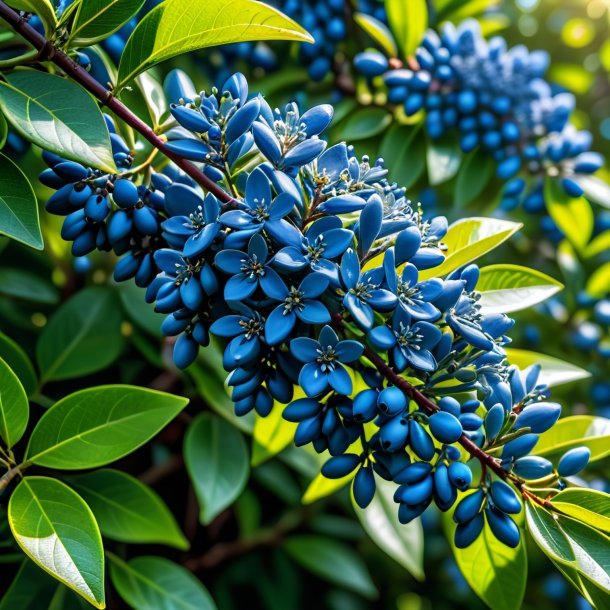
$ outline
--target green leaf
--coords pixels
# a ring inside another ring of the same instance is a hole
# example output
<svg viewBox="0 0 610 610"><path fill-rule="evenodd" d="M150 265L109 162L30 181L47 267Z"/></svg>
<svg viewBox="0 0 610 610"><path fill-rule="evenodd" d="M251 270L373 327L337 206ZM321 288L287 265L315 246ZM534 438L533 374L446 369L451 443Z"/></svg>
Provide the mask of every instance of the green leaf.
<svg viewBox="0 0 610 610"><path fill-rule="evenodd" d="M0 153L0 233L1 233L38 250L45 248L41 232L36 196L28 179L18 166L11 160Z"/></svg>
<svg viewBox="0 0 610 610"><path fill-rule="evenodd" d="M539 353L515 348L506 348L505 350L509 363L517 365L522 371L535 364L541 364L541 369L538 383L547 385L551 387L587 378L591 376L589 372L574 365L554 357Z"/></svg>
<svg viewBox="0 0 610 610"><path fill-rule="evenodd" d="M593 238L587 246L585 250L584 254L586 258L591 258L598 255L603 253L608 250L610 250L610 230L606 230L601 233Z"/></svg>
<svg viewBox="0 0 610 610"><path fill-rule="evenodd" d="M163 61L181 54L208 47L231 43L264 40L294 40L302 42L313 42L312 38L303 28L274 8L252 0L234 0L229 4L224 0L166 0L142 19L127 42L120 61L117 89L121 89L140 73Z"/></svg>
<svg viewBox="0 0 610 610"><path fill-rule="evenodd" d="M6 143L6 141L8 134L8 125L4 116L0 111L0 149L2 149Z"/></svg>
<svg viewBox="0 0 610 610"><path fill-rule="evenodd" d="M568 564L575 561L575 556L571 547L566 537L559 527L557 522L551 513L529 500L525 505L526 509L526 520L527 528L536 543L546 555L555 560Z"/></svg>
<svg viewBox="0 0 610 610"><path fill-rule="evenodd" d="M12 369L19 379L28 397L32 395L36 390L38 384L36 374L32 365L27 355L19 345L9 337L0 332L0 356Z"/></svg>
<svg viewBox="0 0 610 610"><path fill-rule="evenodd" d="M23 387L18 378L6 362L0 358L0 437L9 448L15 445L22 437L26 429L29 416L29 405L27 397Z"/></svg>
<svg viewBox="0 0 610 610"><path fill-rule="evenodd" d="M124 385L107 385L76 392L58 401L40 419L31 436L27 451L27 461L48 468L77 470L99 467L124 457L147 442L173 419L188 404L188 399L148 389Z"/></svg>
<svg viewBox="0 0 610 610"><path fill-rule="evenodd" d="M597 299L604 298L608 293L610 285L610 262L607 262L595 269L589 278L586 285L586 292L593 298Z"/></svg>
<svg viewBox="0 0 610 610"><path fill-rule="evenodd" d="M169 109L168 103L161 83L148 73L144 73L136 78L136 82L141 92L148 109L153 125L157 126L161 124L162 118L168 113Z"/></svg>
<svg viewBox="0 0 610 610"><path fill-rule="evenodd" d="M567 515L605 532L610 532L610 495L604 492L591 489L581 488L568 488L559 493L551 499L552 504L561 512Z"/></svg>
<svg viewBox="0 0 610 610"><path fill-rule="evenodd" d="M563 285L551 277L537 270L516 265L506 264L498 264L484 267L480 269L480 277L476 288L481 294L480 304L484 313L509 313L528 308L545 300L562 289Z"/></svg>
<svg viewBox="0 0 610 610"><path fill-rule="evenodd" d="M9 4L13 8L30 13L34 13L38 15L45 26L45 30L47 37L51 37L57 24L57 20L53 6L50 0L11 0Z"/></svg>
<svg viewBox="0 0 610 610"><path fill-rule="evenodd" d="M25 477L11 495L8 512L11 531L22 550L37 564L54 577L75 591L97 608L105 608L103 547L99 530L93 514L85 502L73 491L59 480L43 477Z"/></svg>
<svg viewBox="0 0 610 610"><path fill-rule="evenodd" d="M610 455L610 420L602 417L583 415L562 418L548 431L541 435L533 453L550 459L559 457L568 450L576 447L585 446L591 450L591 456L590 461L596 461Z"/></svg>
<svg viewBox="0 0 610 610"><path fill-rule="evenodd" d="M462 152L457 141L452 138L444 138L437 140L429 141L426 153L426 160L430 184L434 186L447 181L454 177L459 170L462 158Z"/></svg>
<svg viewBox="0 0 610 610"><path fill-rule="evenodd" d="M103 469L72 478L69 482L87 502L94 514L103 535L117 541L127 543L154 543L165 544L186 551L190 545L179 528L174 517L162 499L150 488L135 478L121 471L110 469Z"/></svg>
<svg viewBox="0 0 610 610"><path fill-rule="evenodd" d="M283 406L276 403L268 416L264 417L257 416L255 422L253 433L253 444L251 462L253 467L258 465L281 452L292 443L297 424L289 422L282 417ZM295 395L295 399L300 396Z"/></svg>
<svg viewBox="0 0 610 610"><path fill-rule="evenodd" d="M610 209L610 185L606 182L594 175L580 175L578 174L573 176L573 180L579 184L584 191L584 196L591 202Z"/></svg>
<svg viewBox="0 0 610 610"><path fill-rule="evenodd" d="M382 22L368 14L357 12L353 16L354 21L358 25L370 36L372 40L380 46L389 57L397 57L398 51L394 38L388 27Z"/></svg>
<svg viewBox="0 0 610 610"><path fill-rule="evenodd" d="M12 581L10 587L6 591L0 602L0 610L40 610L39 603L41 599L47 599L50 597L57 586L56 581L45 573L41 571L37 565L29 559L25 558L18 572Z"/></svg>
<svg viewBox="0 0 610 610"><path fill-rule="evenodd" d="M424 581L425 577L423 568L424 548L424 534L421 519L416 519L405 525L401 524L398 520L396 506L393 497L395 486L388 482L378 478L376 482L376 493L370 505L365 509L361 509L351 497L354 509L363 527L371 538L385 553L396 561L418 580Z"/></svg>
<svg viewBox="0 0 610 610"><path fill-rule="evenodd" d="M330 479L319 473L312 479L304 493L301 500L303 504L310 504L318 500L329 496L335 493L349 483L354 478L356 471L338 479Z"/></svg>
<svg viewBox="0 0 610 610"><path fill-rule="evenodd" d="M116 31L137 13L144 4L144 0L87 0L80 3L70 34L70 41L74 42L76 46L89 45L102 40Z"/></svg>
<svg viewBox="0 0 610 610"><path fill-rule="evenodd" d="M249 475L249 464L247 447L241 433L223 419L209 414L200 414L190 425L185 436L184 447L184 459L199 502L201 523L206 526L220 513L234 502L244 489Z"/></svg>
<svg viewBox="0 0 610 610"><path fill-rule="evenodd" d="M495 163L492 157L488 153L481 150L477 150L467 155L461 169L458 174L455 186L455 206L459 208L465 207L476 199L483 191L489 182L494 173Z"/></svg>
<svg viewBox="0 0 610 610"><path fill-rule="evenodd" d="M290 536L283 542L282 546L296 562L315 575L327 581L359 594L368 599L375 599L378 593L365 564L356 551L348 546L330 539L312 535Z"/></svg>
<svg viewBox="0 0 610 610"><path fill-rule="evenodd" d="M392 166L389 170L390 179L398 182L408 188L412 187L421 176L425 169L426 163L426 149L425 140L422 136L421 125L410 127L394 123L387 131L382 140L380 147L380 157L387 159L392 159Z"/></svg>
<svg viewBox="0 0 610 610"><path fill-rule="evenodd" d="M122 282L116 286L125 313L131 322L143 330L156 337L162 337L161 327L164 317L153 309L145 300L145 294L146 290L137 286L134 282Z"/></svg>
<svg viewBox="0 0 610 610"><path fill-rule="evenodd" d="M420 44L428 26L428 10L426 0L385 0L386 11L389 25L396 39L404 57L408 57L412 55Z"/></svg>
<svg viewBox="0 0 610 610"><path fill-rule="evenodd" d="M83 376L102 369L115 362L123 347L123 339L121 333L122 314L114 292L108 288L94 287L79 292L57 310L52 316L41 334L36 347L36 354L43 384L50 381L69 379Z"/></svg>
<svg viewBox="0 0 610 610"><path fill-rule="evenodd" d="M527 578L527 553L523 539L515 549L507 546L497 540L486 523L482 534L468 547L464 549L459 549L452 545L456 561L461 573L475 593L493 610L521 610Z"/></svg>
<svg viewBox="0 0 610 610"><path fill-rule="evenodd" d="M588 243L592 235L594 220L594 215L590 203L583 197L573 198L566 194L558 180L546 177L544 188L544 193L547 210L554 222L578 251L582 251Z"/></svg>
<svg viewBox="0 0 610 610"><path fill-rule="evenodd" d="M5 267L0 269L0 294L14 298L27 300L46 305L54 305L58 303L60 299L60 295L59 291L52 283L36 274L22 269Z"/></svg>
<svg viewBox="0 0 610 610"><path fill-rule="evenodd" d="M171 561L160 557L144 556L135 558L128 562L122 560L113 554L108 553L111 581L123 599L132 607L139 610L215 610L216 606L209 593L197 578L184 568Z"/></svg>
<svg viewBox="0 0 610 610"><path fill-rule="evenodd" d="M350 115L345 124L341 126L340 135L342 140L353 141L365 139L375 136L387 129L392 122L392 116L385 108L361 108Z"/></svg>
<svg viewBox="0 0 610 610"><path fill-rule="evenodd" d="M420 280L443 276L489 252L505 241L521 228L521 224L499 219L487 218L467 218L456 222L452 224L443 240L447 247L446 258L442 264L432 269L420 273Z"/></svg>
<svg viewBox="0 0 610 610"><path fill-rule="evenodd" d="M11 125L26 139L65 158L115 174L117 170L113 158L108 130L102 114L93 98L81 86L57 76L32 70L24 70L11 73L6 76L8 83L0 82L0 106Z"/></svg>

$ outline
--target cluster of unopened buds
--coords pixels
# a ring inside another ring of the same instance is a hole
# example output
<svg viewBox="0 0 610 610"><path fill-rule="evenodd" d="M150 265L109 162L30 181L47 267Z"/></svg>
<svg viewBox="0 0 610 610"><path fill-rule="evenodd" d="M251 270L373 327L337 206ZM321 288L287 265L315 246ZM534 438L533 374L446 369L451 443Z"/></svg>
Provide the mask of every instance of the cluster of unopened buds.
<svg viewBox="0 0 610 610"><path fill-rule="evenodd" d="M146 289L146 299L165 315L162 332L175 337L174 362L181 368L191 364L211 334L226 340L223 362L237 415L255 410L260 417L282 408L284 418L298 423L294 441L331 454L322 471L327 477L353 476L353 493L359 506L367 506L374 496L376 476L395 482L399 520L405 523L420 515L433 501L444 512L455 506L456 545L467 546L481 533L485 518L496 537L512 547L519 543L519 530L510 515L520 512L524 481L544 480L546 488L579 471L588 462L587 448L570 450L557 464L533 454L540 435L552 427L560 415L560 405L546 401L546 388L538 383L538 366L523 372L507 363L503 348L513 321L503 314L486 313L479 303L477 265L470 264L441 278L433 272L445 260L447 221L441 217L427 219L405 196L405 190L388 181L383 160L358 159L345 142L329 146L320 136L332 121L333 107L320 105L301 114L295 103L274 111L261 95L250 95L245 77L235 73L220 89L198 95L184 73L172 73L166 87L176 125L168 134L170 150L196 163L227 195L222 198L207 192L170 164L160 173L131 169L132 155L109 121L119 174L109 175L46 153L42 182L56 189L46 208L65 217L62 235L73 242L74 254L82 256L96 248L114 251L119 257L114 276L120 281L132 278ZM474 480L472 464L482 463L481 480Z"/></svg>

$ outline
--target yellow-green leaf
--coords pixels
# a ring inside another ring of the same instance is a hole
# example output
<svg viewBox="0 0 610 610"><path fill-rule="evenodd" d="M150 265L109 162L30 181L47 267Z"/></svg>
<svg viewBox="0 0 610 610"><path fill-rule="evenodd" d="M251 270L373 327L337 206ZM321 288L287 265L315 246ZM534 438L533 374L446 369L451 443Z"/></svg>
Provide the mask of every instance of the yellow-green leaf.
<svg viewBox="0 0 610 610"><path fill-rule="evenodd" d="M553 497L551 501L554 506L561 512L585 523L597 529L610 533L610 494L600 491L584 488L568 488Z"/></svg>
<svg viewBox="0 0 610 610"><path fill-rule="evenodd" d="M54 31L57 24L57 20L53 6L50 0L10 0L9 5L16 9L22 10L28 13L34 13L38 15L45 26L45 30L47 37L51 37L51 35Z"/></svg>

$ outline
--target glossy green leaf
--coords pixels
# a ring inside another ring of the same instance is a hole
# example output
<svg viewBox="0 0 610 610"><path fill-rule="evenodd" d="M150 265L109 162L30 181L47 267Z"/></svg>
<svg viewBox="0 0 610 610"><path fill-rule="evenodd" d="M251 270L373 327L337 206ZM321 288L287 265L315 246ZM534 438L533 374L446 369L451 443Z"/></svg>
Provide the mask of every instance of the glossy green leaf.
<svg viewBox="0 0 610 610"><path fill-rule="evenodd" d="M11 368L17 376L25 391L27 396L31 396L35 391L37 387L37 378L33 367L26 353L14 340L0 332L0 356Z"/></svg>
<svg viewBox="0 0 610 610"><path fill-rule="evenodd" d="M57 20L51 0L11 0L9 3L11 7L30 13L34 13L39 16L45 27L45 31L48 38L53 33L57 24Z"/></svg>
<svg viewBox="0 0 610 610"><path fill-rule="evenodd" d="M545 202L549 214L555 223L577 250L582 251L588 243L592 235L594 220L594 215L590 203L583 197L573 198L566 194L558 181L547 177L544 188Z"/></svg>
<svg viewBox="0 0 610 610"><path fill-rule="evenodd" d="M567 515L605 532L610 532L610 494L597 490L582 488L568 488L559 493L551 499L552 504L561 512Z"/></svg>
<svg viewBox="0 0 610 610"><path fill-rule="evenodd" d="M359 594L368 599L375 599L377 595L377 590L362 559L355 549L331 539L312 535L299 535L286 538L282 546L296 562L315 575L327 581Z"/></svg>
<svg viewBox="0 0 610 610"><path fill-rule="evenodd" d="M572 178L577 182L584 191L584 196L591 202L610 209L610 185L606 182L598 177L593 175L576 175Z"/></svg>
<svg viewBox="0 0 610 610"><path fill-rule="evenodd" d="M90 608L88 604L79 596L75 594L72 590L61 584L56 587L55 593L52 596L47 610L86 610Z"/></svg>
<svg viewBox="0 0 610 610"><path fill-rule="evenodd" d="M389 57L396 57L398 54L396 43L389 28L382 22L368 14L357 12L353 16L354 21L358 25L370 36L372 40L380 46Z"/></svg>
<svg viewBox="0 0 610 610"><path fill-rule="evenodd" d="M27 451L27 462L56 469L88 469L105 465L127 455L147 442L173 419L188 404L188 399L149 389L124 385L107 385L78 391L58 401L40 419L31 436Z"/></svg>
<svg viewBox="0 0 610 610"><path fill-rule="evenodd" d="M361 509L351 497L354 509L362 525L373 541L388 555L396 561L418 580L423 581L425 577L423 568L424 550L424 534L421 519L416 519L405 525L401 524L398 520L396 504L393 499L395 489L394 485L378 477L376 483L376 493L370 505L365 509Z"/></svg>
<svg viewBox="0 0 610 610"><path fill-rule="evenodd" d="M80 377L105 368L116 360L123 348L123 339L121 333L122 314L114 292L108 288L94 287L79 292L59 308L50 318L37 343L36 354L43 382Z"/></svg>
<svg viewBox="0 0 610 610"><path fill-rule="evenodd" d="M604 298L608 294L610 287L610 261L594 269L587 281L586 290L587 294L596 299Z"/></svg>
<svg viewBox="0 0 610 610"><path fill-rule="evenodd" d="M167 114L169 110L168 102L161 83L149 73L143 73L136 78L137 85L147 106L153 125L159 126L162 120Z"/></svg>
<svg viewBox="0 0 610 610"><path fill-rule="evenodd" d="M0 437L9 448L15 445L22 437L26 429L29 416L29 403L24 389L17 376L5 361L0 358Z"/></svg>
<svg viewBox="0 0 610 610"><path fill-rule="evenodd" d="M59 291L52 283L38 275L26 270L9 267L0 268L0 294L14 298L27 300L46 305L54 305L58 303L60 299L60 295Z"/></svg>
<svg viewBox="0 0 610 610"><path fill-rule="evenodd" d="M139 287L133 282L122 282L116 286L126 315L131 322L138 327L156 337L162 337L161 324L164 320L164 316L155 311L145 300L145 289Z"/></svg>
<svg viewBox="0 0 610 610"><path fill-rule="evenodd" d="M481 294L480 304L484 313L510 313L531 307L545 300L562 289L563 285L553 278L537 270L516 265L506 264L498 264L484 267L480 269L480 277L476 288Z"/></svg>
<svg viewBox="0 0 610 610"><path fill-rule="evenodd" d="M34 562L27 558L25 558L13 580L0 601L0 610L40 610L39 604L41 599L48 599L57 586L57 581L41 570Z"/></svg>
<svg viewBox="0 0 610 610"><path fill-rule="evenodd" d="M548 557L559 562L568 564L575 561L575 556L571 546L567 538L558 525L557 521L550 512L532 502L526 502L526 522L527 528L536 543Z"/></svg>
<svg viewBox="0 0 610 610"><path fill-rule="evenodd" d="M497 540L486 523L482 534L468 547L464 549L457 549L452 545L456 561L461 573L475 593L493 610L521 610L524 596L528 570L527 553L523 539L515 549L507 546Z"/></svg>
<svg viewBox="0 0 610 610"><path fill-rule="evenodd" d="M4 116L0 111L0 149L4 148L8 134L8 125Z"/></svg>
<svg viewBox="0 0 610 610"><path fill-rule="evenodd" d="M181 54L208 47L231 43L264 40L294 40L304 42L313 42L312 38L303 28L274 8L253 0L234 0L228 5L225 0L167 0L151 11L140 22L127 42L120 61L118 90L122 88L139 74L161 62Z"/></svg>
<svg viewBox="0 0 610 610"><path fill-rule="evenodd" d="M11 125L26 139L63 157L109 172L117 172L113 158L108 130L99 107L93 98L77 84L57 76L32 70L24 70L11 73L6 76L8 83L0 82L0 106Z"/></svg>
<svg viewBox="0 0 610 610"><path fill-rule="evenodd" d="M455 176L460 168L462 157L462 152L457 141L451 138L445 138L437 140L431 140L428 144L426 155L426 160L430 185L435 186L449 180Z"/></svg>
<svg viewBox="0 0 610 610"><path fill-rule="evenodd" d="M385 108L362 108L351 114L345 123L341 126L340 133L340 138L349 141L353 141L365 139L376 136L385 130L392 122L392 116Z"/></svg>
<svg viewBox="0 0 610 610"><path fill-rule="evenodd" d="M488 184L494 173L495 163L492 157L485 151L477 150L467 155L458 174L455 186L455 196L454 194L455 205L459 208L465 207L476 199L483 191Z"/></svg>
<svg viewBox="0 0 610 610"><path fill-rule="evenodd" d="M80 496L58 480L44 477L25 477L11 495L8 514L11 530L20 547L33 561L57 579L75 591L97 608L105 608L103 547L99 530L92 512Z"/></svg>
<svg viewBox="0 0 610 610"><path fill-rule="evenodd" d="M424 172L426 165L426 147L425 140L422 136L421 126L407 126L394 123L387 131L382 140L380 147L380 156L385 159L392 159L389 169L390 179L398 182L408 188L414 185Z"/></svg>
<svg viewBox="0 0 610 610"><path fill-rule="evenodd" d="M215 610L216 606L209 593L197 578L183 567L165 558L149 556L138 557L127 562L112 554L108 553L111 580L121 597L135 610Z"/></svg>
<svg viewBox="0 0 610 610"><path fill-rule="evenodd" d="M467 218L456 222L452 224L443 240L447 247L446 258L442 264L431 270L420 272L420 280L435 277L443 276L491 251L512 236L515 232L521 228L521 224L499 219L487 218Z"/></svg>
<svg viewBox="0 0 610 610"><path fill-rule="evenodd" d="M547 385L551 387L587 378L591 376L589 372L572 364L548 355L521 349L511 348L506 348L505 350L509 363L517 365L522 371L535 364L541 364L541 369L538 383Z"/></svg>
<svg viewBox="0 0 610 610"><path fill-rule="evenodd" d="M276 403L273 408L270 414L265 417L257 416L255 422L253 433L253 442L251 462L253 466L257 465L276 455L282 451L292 443L297 424L289 422L282 417L283 406Z"/></svg>
<svg viewBox="0 0 610 610"><path fill-rule="evenodd" d="M108 37L112 33L116 31L137 13L144 3L144 0L86 0L80 3L70 33L70 39L78 46L89 45Z"/></svg>
<svg viewBox="0 0 610 610"><path fill-rule="evenodd" d="M587 446L591 451L590 461L596 461L610 455L610 420L602 417L583 415L563 417L548 431L541 435L533 453L550 458L557 458L570 449L581 446Z"/></svg>
<svg viewBox="0 0 610 610"><path fill-rule="evenodd" d="M388 22L404 57L408 57L412 55L420 44L428 26L428 7L425 0L385 0L385 4Z"/></svg>
<svg viewBox="0 0 610 610"><path fill-rule="evenodd" d="M184 447L184 459L199 502L201 523L207 525L219 514L236 500L243 490L247 482L249 473L249 463L247 447L241 433L223 419L209 414L201 414L190 425L185 436Z"/></svg>
<svg viewBox="0 0 610 610"><path fill-rule="evenodd" d="M605 251L610 250L610 230L606 230L594 237L589 243L585 249L584 253L585 257L590 258L594 257L605 252Z"/></svg>
<svg viewBox="0 0 610 610"><path fill-rule="evenodd" d="M153 543L166 544L182 550L188 549L189 544L178 526L174 517L162 499L150 488L132 476L120 471L111 469L103 469L72 478L69 482L89 505L93 512L103 535L117 541L127 543Z"/></svg>
<svg viewBox="0 0 610 610"><path fill-rule="evenodd" d="M336 479L330 479L319 473L315 476L309 484L304 493L302 499L302 504L310 504L318 500L329 496L337 492L350 482L355 477L355 471L343 477Z"/></svg>
<svg viewBox="0 0 610 610"><path fill-rule="evenodd" d="M15 163L4 155L0 154L0 233L14 239L38 250L42 250L44 246L40 225L36 196L30 183L25 175Z"/></svg>

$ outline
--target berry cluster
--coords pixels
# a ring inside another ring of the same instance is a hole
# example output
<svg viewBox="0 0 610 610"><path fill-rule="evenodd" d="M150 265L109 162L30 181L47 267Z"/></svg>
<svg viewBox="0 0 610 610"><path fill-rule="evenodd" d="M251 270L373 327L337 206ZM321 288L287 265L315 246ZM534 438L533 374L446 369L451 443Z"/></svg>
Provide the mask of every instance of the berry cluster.
<svg viewBox="0 0 610 610"><path fill-rule="evenodd" d="M456 505L456 543L463 547L477 538L485 519L498 539L514 547L520 534L510 515L519 512L521 504L511 487L501 482L546 479L549 485L584 468L588 457L586 448L565 454L556 470L550 461L531 454L539 437L559 418L560 406L546 401L546 388L538 383L538 367L523 373L507 363L503 348L513 321L503 314L487 313L479 305L478 267L471 264L441 279L433 270L445 260L446 218L425 219L406 197L404 189L387 181L383 160L358 159L344 142L329 147L320 135L332 121L333 107L321 104L301 114L295 103L274 112L262 96L249 94L246 78L236 73L218 90L192 96L193 86L182 72L171 74L167 86L176 127L168 133L170 149L203 166L206 175L234 195L225 203L169 166L144 184L137 184L147 174L130 169L132 159L119 135L111 135L120 174L107 175L45 153L49 168L40 177L46 185L59 189L46 205L50 212L66 215L63 232L78 256L97 248L114 250L121 257L114 272L117 281L134 277L158 312L165 314L162 331L176 338L173 361L181 368L191 364L211 334L226 340L223 361L237 414L254 410L262 417L284 403L283 417L298 423L294 442L331 453L322 473L333 478L354 473L353 492L359 506L367 506L375 493L375 476L395 482L399 521L409 522L434 502L443 512ZM483 448L492 467L475 483L469 459L473 449ZM301 389L305 397L294 399L294 385ZM463 496L474 485L474 493Z"/></svg>
<svg viewBox="0 0 610 610"><path fill-rule="evenodd" d="M435 140L451 130L458 130L462 150L468 152L480 147L488 152L497 163L497 176L507 182L502 197L502 208L511 209L521 204L526 211L536 213L544 211L543 179L546 175L561 178L561 184L569 196L580 196L584 192L578 181L580 176L596 172L604 164L601 155L590 151L591 135L568 124L574 105L574 97L567 92L557 93L544 78L548 64L548 55L543 51L529 52L521 45L508 49L504 39L495 36L488 42L482 37L479 22L467 19L457 27L447 22L439 34L432 30L427 32L421 45L404 67L396 68L396 60L389 61L381 52L369 51L358 54L354 60L355 68L369 79L383 75L389 102L402 105L409 117L423 109L426 113L425 123L428 134Z"/></svg>

